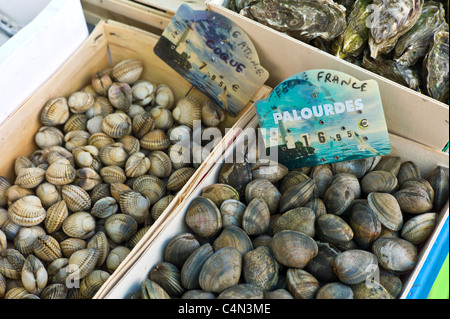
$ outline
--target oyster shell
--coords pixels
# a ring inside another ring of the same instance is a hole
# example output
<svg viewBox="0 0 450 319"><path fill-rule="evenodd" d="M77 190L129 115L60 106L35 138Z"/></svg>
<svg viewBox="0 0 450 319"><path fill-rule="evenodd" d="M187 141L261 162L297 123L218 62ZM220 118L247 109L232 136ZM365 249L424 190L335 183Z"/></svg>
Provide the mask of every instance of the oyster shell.
<svg viewBox="0 0 450 319"><path fill-rule="evenodd" d="M372 0L357 0L354 4L350 14L348 18L348 23L343 35L341 51L346 55L356 56L362 53L368 42L370 29L367 27L366 22L371 12L370 7Z"/></svg>

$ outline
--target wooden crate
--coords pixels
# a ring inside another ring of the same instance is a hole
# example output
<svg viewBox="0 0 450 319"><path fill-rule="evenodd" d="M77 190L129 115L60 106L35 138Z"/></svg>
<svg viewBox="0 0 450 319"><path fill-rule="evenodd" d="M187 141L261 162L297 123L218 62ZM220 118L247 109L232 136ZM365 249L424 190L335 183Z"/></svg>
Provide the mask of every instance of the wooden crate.
<svg viewBox="0 0 450 319"><path fill-rule="evenodd" d="M449 106L443 103L394 82L318 49L314 47L254 21L222 6L223 0L207 0L206 5L209 10L220 14L232 20L248 34L260 56L261 65L268 70L270 77L266 84L273 88L287 78L295 74L311 69L331 69L346 73L360 80L366 80L373 79L377 81L379 86L385 114L390 133L413 140L441 151L446 146L449 139Z"/></svg>
<svg viewBox="0 0 450 319"><path fill-rule="evenodd" d="M129 261L133 263L121 269L120 279L111 290L99 291L95 298L114 299L126 298L130 293L139 291L141 282L147 278L150 270L158 263L163 261L164 251L167 244L176 235L187 232L192 233L185 221L185 215L189 206L193 199L200 195L203 188L212 184L217 183L220 169L222 164L228 156L233 153L235 147L244 141L245 134L240 134L232 145L224 154L218 162L203 176L202 180L190 194L170 215L152 236L141 249L144 250L134 255L135 259ZM402 161L413 161L418 165L423 176L427 176L437 165L449 167L449 155L407 139L391 134L390 135L392 150L391 155L400 157ZM433 233L420 249L416 267L403 281L403 290L398 298L405 299L414 285L418 274L433 249L436 239L446 222L448 228L448 216L449 212L448 202L439 214L438 222ZM251 112L247 115L251 117L246 128L256 128L259 124L255 113Z"/></svg>
<svg viewBox="0 0 450 319"><path fill-rule="evenodd" d="M81 46L48 81L44 84L19 108L0 126L0 176L5 176L12 184L15 180L14 165L15 159L20 156L28 156L38 148L34 140L35 134L42 125L40 121L40 112L47 101L54 97L63 96L67 97L74 92L91 83L91 76L96 72L107 68L125 59L140 59L144 64L144 70L140 78L149 80L155 83L167 83L173 90L177 100L188 95L201 100L207 99L205 95L191 86L188 82L153 53L153 48L160 37L139 29L113 21L100 21L87 39ZM158 219L129 255L131 257L158 227L177 205L181 203L200 179L213 165L214 161L207 158L192 177L175 197L171 205ZM251 101L242 111L238 117L232 118L228 116L226 120L236 131L231 130L224 137L222 141L223 148L217 146L210 155L211 158L219 158L226 147L230 145L239 131L247 125L248 118L247 114L254 109ZM271 89L263 86L252 99L257 100L266 97ZM117 280L116 276L111 276L109 282Z"/></svg>

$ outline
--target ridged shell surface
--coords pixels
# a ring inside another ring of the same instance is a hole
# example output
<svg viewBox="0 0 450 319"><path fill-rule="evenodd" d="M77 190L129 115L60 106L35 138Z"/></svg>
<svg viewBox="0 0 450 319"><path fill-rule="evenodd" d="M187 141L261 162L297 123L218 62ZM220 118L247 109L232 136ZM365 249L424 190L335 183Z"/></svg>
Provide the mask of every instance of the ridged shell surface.
<svg viewBox="0 0 450 319"><path fill-rule="evenodd" d="M46 213L45 209L43 208L40 199L36 196L30 195L21 198L14 202L8 209L8 215L11 220L18 225L28 227L37 225L45 219Z"/></svg>

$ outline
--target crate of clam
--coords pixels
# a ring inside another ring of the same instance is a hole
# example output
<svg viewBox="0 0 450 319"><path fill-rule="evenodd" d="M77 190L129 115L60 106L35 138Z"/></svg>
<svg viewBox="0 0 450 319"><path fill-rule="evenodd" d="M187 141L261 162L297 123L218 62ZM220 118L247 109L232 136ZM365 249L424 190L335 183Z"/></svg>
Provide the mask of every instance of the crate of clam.
<svg viewBox="0 0 450 319"><path fill-rule="evenodd" d="M283 165L270 159L254 160L256 156L235 156L242 153L246 129L185 201L173 213L161 229L157 238L145 248L140 257L105 298L258 299L338 299L405 298L432 246L436 244L436 237L448 216L448 155L394 135L390 135L392 151L389 156L364 159L289 170ZM247 126L254 130L258 125L256 116Z"/></svg>
<svg viewBox="0 0 450 319"><path fill-rule="evenodd" d="M113 282L115 272L150 233L160 225L162 221L188 194L202 170L207 170L212 164L202 164L202 157L195 164L192 159L203 146L192 143L193 120L202 121L199 130L217 126L222 122L239 122L239 118L230 119L214 104L150 52L146 52L159 40L157 36L111 21L100 23L80 49L14 114L0 128L2 142L1 146L2 160L0 183L0 299L32 299L93 298L96 292L107 282ZM134 42L133 50L123 44L130 39ZM84 69L80 70L80 61L86 61ZM234 136L231 132L227 139L233 140ZM11 131L19 132L13 136L8 135Z"/></svg>

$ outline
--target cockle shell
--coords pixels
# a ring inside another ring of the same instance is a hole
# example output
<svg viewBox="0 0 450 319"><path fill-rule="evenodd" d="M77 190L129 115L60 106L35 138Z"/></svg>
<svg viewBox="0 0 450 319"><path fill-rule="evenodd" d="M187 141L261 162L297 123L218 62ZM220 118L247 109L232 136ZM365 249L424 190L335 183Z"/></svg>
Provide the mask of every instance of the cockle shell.
<svg viewBox="0 0 450 319"><path fill-rule="evenodd" d="M155 203L153 204L151 208L150 213L153 219L155 220L160 217L162 213L163 213L173 200L176 197L173 195L168 195L160 199Z"/></svg>
<svg viewBox="0 0 450 319"><path fill-rule="evenodd" d="M169 109L162 107L155 107L150 110L150 114L153 118L155 122L155 128L158 129L166 130L172 127L173 125L173 117L172 113Z"/></svg>
<svg viewBox="0 0 450 319"><path fill-rule="evenodd" d="M149 132L155 128L155 120L152 116L150 112L145 111L140 113L139 113L133 117L132 122L132 129L133 135L139 139L143 137Z"/></svg>
<svg viewBox="0 0 450 319"><path fill-rule="evenodd" d="M140 140L135 137L131 135L127 135L117 140L120 143L122 143L125 150L129 155L131 155L140 151Z"/></svg>
<svg viewBox="0 0 450 319"><path fill-rule="evenodd" d="M94 102L94 96L90 94L85 92L78 91L71 94L68 99L68 104L69 108L72 113L82 113L86 112L89 108L93 106Z"/></svg>
<svg viewBox="0 0 450 319"><path fill-rule="evenodd" d="M44 222L45 227L48 233L52 233L60 229L65 219L68 217L69 213L66 203L63 199L50 207L48 208L46 216Z"/></svg>
<svg viewBox="0 0 450 319"><path fill-rule="evenodd" d="M130 252L130 249L124 246L118 246L111 250L106 260L106 265L110 273L113 273L127 256Z"/></svg>
<svg viewBox="0 0 450 319"><path fill-rule="evenodd" d="M107 145L100 149L99 156L102 163L107 166L113 166L124 167L127 159L128 159L129 155L126 151L123 144L118 142L111 144Z"/></svg>
<svg viewBox="0 0 450 319"><path fill-rule="evenodd" d="M110 165L112 166L106 166L101 169L100 170L100 175L103 181L104 182L110 184L119 183L123 183L126 181L127 177L125 171L121 167L114 165Z"/></svg>
<svg viewBox="0 0 450 319"><path fill-rule="evenodd" d="M104 117L114 112L114 108L105 94L105 96L99 96L95 97L94 104L90 109L85 112L86 115L88 119L92 119L96 116L102 116Z"/></svg>
<svg viewBox="0 0 450 319"><path fill-rule="evenodd" d="M103 132L102 128L102 124L105 117L106 116L100 115L96 115L87 121L86 125L86 129L90 134L101 133Z"/></svg>
<svg viewBox="0 0 450 319"><path fill-rule="evenodd" d="M84 299L90 299L94 297L96 293L102 286L107 280L111 276L108 272L101 270L93 270L91 273L81 280L80 287L79 295Z"/></svg>
<svg viewBox="0 0 450 319"><path fill-rule="evenodd" d="M130 85L126 83L121 83L115 82L108 88L108 98L112 106L121 111L128 112L132 102L132 91Z"/></svg>
<svg viewBox="0 0 450 319"><path fill-rule="evenodd" d="M18 250L12 249L11 248L0 251L0 273L7 278L14 279L20 279L22 270L26 259Z"/></svg>
<svg viewBox="0 0 450 319"><path fill-rule="evenodd" d="M95 91L98 94L102 96L106 96L108 92L109 87L112 85L113 81L110 76L111 69L105 69L107 70L100 71L96 73L91 77L91 81L92 87Z"/></svg>
<svg viewBox="0 0 450 319"><path fill-rule="evenodd" d="M82 239L78 238L68 238L60 242L61 251L66 258L70 258L71 255L76 251L87 248L86 247L86 241Z"/></svg>
<svg viewBox="0 0 450 319"><path fill-rule="evenodd" d="M44 106L41 112L40 119L43 125L51 126L55 126L63 124L68 120L69 116L69 108L66 97L57 97L49 100Z"/></svg>
<svg viewBox="0 0 450 319"><path fill-rule="evenodd" d="M132 216L125 214L120 213L109 216L106 220L105 225L105 229L106 233L113 242L117 244L121 244L129 240L137 231L138 226L136 220Z"/></svg>
<svg viewBox="0 0 450 319"><path fill-rule="evenodd" d="M46 287L48 279L48 274L43 264L37 257L33 255L29 255L25 261L22 272L21 276L22 282L24 286L30 293L39 295L38 294Z"/></svg>
<svg viewBox="0 0 450 319"><path fill-rule="evenodd" d="M41 184L37 187L35 191L36 195L40 198L42 205L45 209L47 209L54 204L62 199L59 187L47 182Z"/></svg>
<svg viewBox="0 0 450 319"><path fill-rule="evenodd" d="M149 169L151 165L150 159L140 152L136 152L136 153L130 155L125 164L125 173L127 177L131 178L138 177L145 174Z"/></svg>
<svg viewBox="0 0 450 319"><path fill-rule="evenodd" d="M118 82L122 82L126 83L131 84L135 83L140 77L143 71L144 67L143 62L138 60L132 59L126 59L116 64L112 69L110 75Z"/></svg>
<svg viewBox="0 0 450 319"><path fill-rule="evenodd" d="M197 171L192 167L183 167L172 172L172 173L169 177L167 184L167 189L173 191L180 191L183 187L194 174Z"/></svg>
<svg viewBox="0 0 450 319"><path fill-rule="evenodd" d="M154 84L149 81L145 80L139 80L133 84L131 88L132 89L133 103L134 103L140 106L144 106L147 105L152 102L155 96L156 87L155 84Z"/></svg>
<svg viewBox="0 0 450 319"><path fill-rule="evenodd" d="M178 100L175 107L172 111L173 118L179 123L183 125L187 125L189 127L193 129L194 121L201 121L201 106L197 99L189 96Z"/></svg>
<svg viewBox="0 0 450 319"><path fill-rule="evenodd" d="M175 103L175 99L174 94L172 90L168 85L164 84L159 84L157 87L155 94L155 104L159 106L165 107L169 109L172 109Z"/></svg>
<svg viewBox="0 0 450 319"><path fill-rule="evenodd" d="M113 138L104 133L95 133L90 136L88 140L88 144L93 146L97 148L100 151L103 147L113 143L115 142Z"/></svg>
<svg viewBox="0 0 450 319"><path fill-rule="evenodd" d="M225 117L225 114L223 110L217 105L209 100L205 100L202 104L201 113L201 118L204 125L208 127L215 127L219 126L220 123L224 121Z"/></svg>
<svg viewBox="0 0 450 319"><path fill-rule="evenodd" d="M8 211L8 216L10 220L18 225L28 227L37 225L45 219L46 213L45 209L43 208L40 200L37 196L29 195L19 199L9 206Z"/></svg>
<svg viewBox="0 0 450 319"><path fill-rule="evenodd" d="M7 190L11 187L11 185L7 179L5 177L1 176L0 177L0 208L3 207L5 207L7 203L7 198L6 194Z"/></svg>
<svg viewBox="0 0 450 319"><path fill-rule="evenodd" d="M71 131L81 130L82 131L86 131L87 129L87 125L88 117L83 113L75 113L70 116L68 120L65 124L63 130L65 134L66 134Z"/></svg>
<svg viewBox="0 0 450 319"><path fill-rule="evenodd" d="M98 259L99 255L99 250L91 248L87 248L85 249L79 250L73 253L69 259L69 265L71 266L67 273L70 275L76 273L77 277L81 279L89 275L94 269Z"/></svg>
<svg viewBox="0 0 450 319"><path fill-rule="evenodd" d="M134 191L126 191L121 194L119 200L119 204L121 212L128 215L132 216L136 221L139 224L143 223L148 217L149 213L149 208L151 204L150 200L145 196L138 192Z"/></svg>
<svg viewBox="0 0 450 319"><path fill-rule="evenodd" d="M87 191L89 191L102 182L102 179L97 171L91 168L87 167L83 168L81 168L77 170L76 171L76 176L72 184L80 187Z"/></svg>
<svg viewBox="0 0 450 319"><path fill-rule="evenodd" d="M99 257L97 261L97 265L98 267L102 266L105 262L108 256L110 249L110 245L108 241L108 239L104 231L99 231L94 234L95 235L90 238L88 243L87 244L87 248L93 248L98 250L99 252Z"/></svg>
<svg viewBox="0 0 450 319"><path fill-rule="evenodd" d="M48 167L45 174L47 181L54 185L65 185L69 184L73 182L76 176L76 172L75 168L71 165L70 161L66 159L59 159Z"/></svg>
<svg viewBox="0 0 450 319"><path fill-rule="evenodd" d="M43 149L47 147L58 145L62 145L64 141L64 135L58 128L50 126L42 126L39 130L35 135L35 141L38 146Z"/></svg>
<svg viewBox="0 0 450 319"><path fill-rule="evenodd" d="M68 236L76 238L85 239L89 238L94 234L95 230L96 223L94 217L88 212L79 211L72 214L65 219L62 225L62 229Z"/></svg>
<svg viewBox="0 0 450 319"><path fill-rule="evenodd" d="M132 189L143 194L148 198L149 198L151 203L156 203L160 199L166 194L166 187L165 183L159 178L155 176L149 175L142 175L135 179L132 186Z"/></svg>
<svg viewBox="0 0 450 319"><path fill-rule="evenodd" d="M58 258L62 258L62 252L59 244L57 240L53 237L49 235L43 235L36 238L34 242L34 254L39 258L44 261L51 262Z"/></svg>
<svg viewBox="0 0 450 319"><path fill-rule="evenodd" d="M102 129L104 133L113 138L121 138L127 135L130 135L132 131L132 123L130 118L127 114L123 113L113 113L106 116L103 120L102 125Z"/></svg>
<svg viewBox="0 0 450 319"><path fill-rule="evenodd" d="M85 131L78 130L74 130L76 131L71 131L65 134L64 141L65 139L65 147L68 151L72 151L74 148L83 146L87 144L91 134Z"/></svg>
<svg viewBox="0 0 450 319"><path fill-rule="evenodd" d="M41 293L40 296L41 299L66 299L68 294L68 289L65 284L57 283L48 285Z"/></svg>
<svg viewBox="0 0 450 319"><path fill-rule="evenodd" d="M15 184L21 187L31 189L35 188L45 180L46 172L47 171L43 169L38 167L33 167L29 168L25 168L21 169L17 177L16 176Z"/></svg>
<svg viewBox="0 0 450 319"><path fill-rule="evenodd" d="M169 176L172 171L172 163L169 156L167 154L162 151L155 151L150 154L149 154L148 158L150 163L150 167L148 171L149 173L150 174L160 178L165 178Z"/></svg>
<svg viewBox="0 0 450 319"><path fill-rule="evenodd" d="M82 188L75 185L64 185L62 188L62 197L65 201L69 210L72 212L87 211L91 210L91 200L89 194Z"/></svg>
<svg viewBox="0 0 450 319"><path fill-rule="evenodd" d="M106 218L118 212L119 208L119 207L116 201L113 197L107 196L99 199L95 202L90 213L95 217L100 218Z"/></svg>
<svg viewBox="0 0 450 319"><path fill-rule="evenodd" d="M141 146L143 149L152 150L165 150L171 145L170 140L163 130L158 129L154 129L144 135L140 140Z"/></svg>

